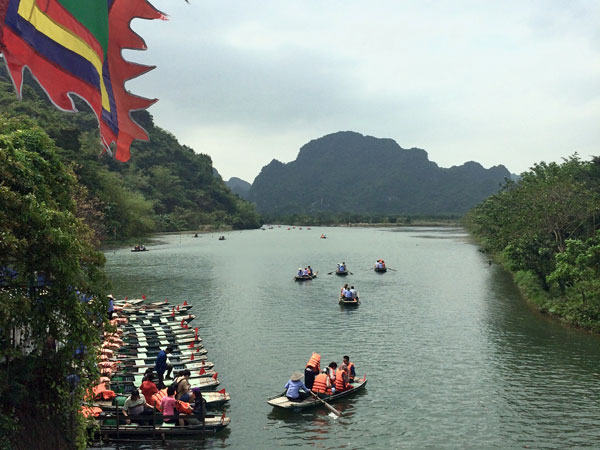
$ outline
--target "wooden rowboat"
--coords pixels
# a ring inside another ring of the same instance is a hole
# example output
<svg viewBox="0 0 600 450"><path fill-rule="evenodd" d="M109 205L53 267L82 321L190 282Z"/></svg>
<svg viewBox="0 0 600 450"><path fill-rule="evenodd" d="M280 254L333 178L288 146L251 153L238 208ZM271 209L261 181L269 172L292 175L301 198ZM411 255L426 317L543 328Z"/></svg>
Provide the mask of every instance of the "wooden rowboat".
<svg viewBox="0 0 600 450"><path fill-rule="evenodd" d="M275 407L290 410L300 410L316 406L323 405L320 401L311 396L308 397L302 401L298 402L291 402L284 394L268 398L267 403ZM367 382L366 375L363 379L350 383L354 388L345 391L321 398L327 402L332 402L338 399L352 395L361 390L366 386Z"/></svg>
<svg viewBox="0 0 600 450"><path fill-rule="evenodd" d="M374 271L376 272L383 273L387 272L387 268L383 267L383 268L374 267Z"/></svg>
<svg viewBox="0 0 600 450"><path fill-rule="evenodd" d="M194 387L199 387L202 391L207 390L212 390L220 384L219 380L212 377L190 377L190 384ZM111 379L110 385L110 389L119 394L129 394L138 388L141 383L141 377L140 379L140 383L122 381L113 382ZM165 384L170 384L171 380L165 380Z"/></svg>
<svg viewBox="0 0 600 450"><path fill-rule="evenodd" d="M230 394L226 392L216 391L202 391L202 396L206 403L206 408L213 408L221 405L231 400ZM96 400L93 405L101 408L107 412L115 412L117 405L121 408L123 407L124 403L128 396L123 395L119 395L111 400Z"/></svg>
<svg viewBox="0 0 600 450"><path fill-rule="evenodd" d="M341 276L345 276L349 274L349 272L347 271L340 271L336 270L335 273L337 275Z"/></svg>
<svg viewBox="0 0 600 450"><path fill-rule="evenodd" d="M113 375L110 381L111 385L118 386L123 385L140 386L143 380L144 374L142 373L126 373L120 372ZM206 387L207 389L211 389L219 384L218 380L215 377L214 373L209 377L203 376L206 374L200 375L201 370L192 372L189 380L191 385L194 387ZM169 384L169 380L165 380L165 384Z"/></svg>
<svg viewBox="0 0 600 450"><path fill-rule="evenodd" d="M346 298L340 295L339 300L339 305L350 306L358 306L360 303L359 297L353 298Z"/></svg>
<svg viewBox="0 0 600 450"><path fill-rule="evenodd" d="M300 276L296 275L295 277L295 281L306 281L311 280L318 277L317 276L318 272L315 272L312 276L310 275L304 275Z"/></svg>
<svg viewBox="0 0 600 450"><path fill-rule="evenodd" d="M199 419L191 419L198 423L182 426L177 426L173 423L164 423L154 426L151 425L145 426L134 424L126 425L122 424L118 426L116 424L116 416L112 414L104 414L100 416L100 433L107 438L114 441L133 439L154 439L163 441L168 437L172 438L183 437L190 437L216 433L229 425L231 421L229 417L214 415L206 415L204 429ZM162 419L162 415L156 413L156 417Z"/></svg>

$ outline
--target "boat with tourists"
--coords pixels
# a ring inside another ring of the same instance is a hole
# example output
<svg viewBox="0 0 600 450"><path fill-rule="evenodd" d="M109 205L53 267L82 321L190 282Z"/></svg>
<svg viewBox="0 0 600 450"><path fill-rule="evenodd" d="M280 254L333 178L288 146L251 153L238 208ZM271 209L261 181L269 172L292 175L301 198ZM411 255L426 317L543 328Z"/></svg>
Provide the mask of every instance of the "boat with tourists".
<svg viewBox="0 0 600 450"><path fill-rule="evenodd" d="M347 298L342 295L339 296L339 302L338 300L339 305L346 306L356 306L360 305L360 300L358 294L356 295L358 296L354 297Z"/></svg>
<svg viewBox="0 0 600 450"><path fill-rule="evenodd" d="M332 402L342 398L350 396L364 389L367 383L366 374L363 378L350 383L352 388L333 394L319 397L321 400L314 397L310 396L301 401L292 401L287 398L285 394L271 397L267 400L268 404L274 407L289 410L296 411L317 406L322 405L322 401L327 402Z"/></svg>

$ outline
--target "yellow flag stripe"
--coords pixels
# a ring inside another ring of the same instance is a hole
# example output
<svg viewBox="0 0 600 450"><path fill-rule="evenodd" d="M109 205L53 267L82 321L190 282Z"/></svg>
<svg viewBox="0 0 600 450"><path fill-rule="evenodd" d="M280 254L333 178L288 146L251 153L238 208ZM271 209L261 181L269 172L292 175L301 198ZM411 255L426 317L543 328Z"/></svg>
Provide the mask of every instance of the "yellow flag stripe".
<svg viewBox="0 0 600 450"><path fill-rule="evenodd" d="M33 25L37 30L69 50L80 55L91 63L99 74L102 105L105 110L110 112L110 104L103 78L103 73L102 68L103 62L98 54L83 40L78 36L54 21L44 14L39 8L34 0L21 0L18 9L18 14Z"/></svg>

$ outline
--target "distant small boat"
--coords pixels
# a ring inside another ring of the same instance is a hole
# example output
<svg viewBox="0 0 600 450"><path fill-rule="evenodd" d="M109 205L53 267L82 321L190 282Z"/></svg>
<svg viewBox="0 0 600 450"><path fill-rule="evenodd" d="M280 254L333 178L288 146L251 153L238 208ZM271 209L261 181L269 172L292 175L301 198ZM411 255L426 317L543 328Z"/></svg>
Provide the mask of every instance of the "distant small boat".
<svg viewBox="0 0 600 450"><path fill-rule="evenodd" d="M322 239L326 239L327 238L326 235L323 234L319 237Z"/></svg>
<svg viewBox="0 0 600 450"><path fill-rule="evenodd" d="M385 267L374 267L374 271L377 272L383 273L387 272L387 268Z"/></svg>
<svg viewBox="0 0 600 450"><path fill-rule="evenodd" d="M220 240L222 240L220 241L225 240L225 236L221 236L217 239Z"/></svg>
<svg viewBox="0 0 600 450"><path fill-rule="evenodd" d="M317 278L317 273L319 272L315 272L312 276L310 275L301 275L303 276L296 275L295 277L295 281L304 281L311 280L315 278Z"/></svg>
<svg viewBox="0 0 600 450"><path fill-rule="evenodd" d="M142 252L149 251L148 249L144 248L142 249L131 249L131 252Z"/></svg>
<svg viewBox="0 0 600 450"><path fill-rule="evenodd" d="M342 271L337 270L335 271L336 275L343 276L345 276L349 274L350 273L346 270Z"/></svg>

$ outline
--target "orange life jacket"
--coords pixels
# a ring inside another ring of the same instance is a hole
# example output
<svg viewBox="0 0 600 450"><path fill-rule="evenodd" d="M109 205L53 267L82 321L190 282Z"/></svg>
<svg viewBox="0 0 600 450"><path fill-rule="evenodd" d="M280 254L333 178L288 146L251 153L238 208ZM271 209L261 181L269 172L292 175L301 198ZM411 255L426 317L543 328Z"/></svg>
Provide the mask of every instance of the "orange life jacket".
<svg viewBox="0 0 600 450"><path fill-rule="evenodd" d="M345 371L340 369L336 369L336 375L335 384L336 392L340 392L344 391L347 387L347 383L344 381L344 377Z"/></svg>
<svg viewBox="0 0 600 450"><path fill-rule="evenodd" d="M152 395L152 401L151 405L153 405L158 411L162 412L161 406L161 402L163 397L167 396L167 389L163 389Z"/></svg>
<svg viewBox="0 0 600 450"><path fill-rule="evenodd" d="M321 393L329 395L332 393L331 388L332 387L327 387L327 383L328 375L325 373L321 373L315 377L314 382L312 389L313 392L317 393Z"/></svg>
<svg viewBox="0 0 600 450"><path fill-rule="evenodd" d="M95 400L109 400L115 397L117 397L116 396L115 392L106 388L106 384L104 383L100 383L92 388L93 396Z"/></svg>
<svg viewBox="0 0 600 450"><path fill-rule="evenodd" d="M350 362L347 363L348 371L348 377L350 382L352 382L354 381L354 377L352 374L352 368L356 367L355 366L354 363Z"/></svg>
<svg viewBox="0 0 600 450"><path fill-rule="evenodd" d="M317 353L313 353L311 357L306 365L307 369L309 366L315 372L319 373L320 371L320 364L321 356Z"/></svg>
<svg viewBox="0 0 600 450"><path fill-rule="evenodd" d="M177 411L183 414L191 414L193 413L193 409L189 403L177 400L176 405L176 407Z"/></svg>
<svg viewBox="0 0 600 450"><path fill-rule="evenodd" d="M97 417L102 413L102 409L100 407L96 407L82 406L80 410L80 413L85 417Z"/></svg>

